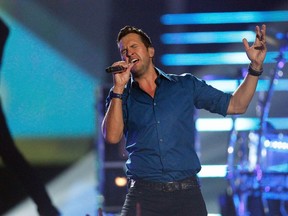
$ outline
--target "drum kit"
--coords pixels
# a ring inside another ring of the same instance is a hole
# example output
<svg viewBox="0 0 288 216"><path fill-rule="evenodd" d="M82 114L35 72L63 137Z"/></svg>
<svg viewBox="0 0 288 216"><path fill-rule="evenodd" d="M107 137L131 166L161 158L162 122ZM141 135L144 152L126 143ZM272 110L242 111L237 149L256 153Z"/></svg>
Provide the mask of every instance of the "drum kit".
<svg viewBox="0 0 288 216"><path fill-rule="evenodd" d="M288 215L287 209L288 203L288 136L274 129L272 124L269 122L268 117L270 109L270 104L273 93L275 83L282 75L282 70L285 60L281 50L278 57L276 58L277 64L270 77L268 90L259 98L256 112L260 120L259 130L253 131L236 131L235 124L237 117L233 117L233 124L229 139L227 150L227 170L228 190L232 198L237 216L249 216L276 215L283 216ZM258 200L257 205L251 204L252 200Z"/></svg>

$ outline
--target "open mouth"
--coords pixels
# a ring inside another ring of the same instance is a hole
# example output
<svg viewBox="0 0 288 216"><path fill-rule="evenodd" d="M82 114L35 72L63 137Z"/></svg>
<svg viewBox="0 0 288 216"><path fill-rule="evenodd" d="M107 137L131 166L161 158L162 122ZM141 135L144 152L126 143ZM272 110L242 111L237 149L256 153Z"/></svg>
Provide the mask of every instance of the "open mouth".
<svg viewBox="0 0 288 216"><path fill-rule="evenodd" d="M139 59L133 59L132 58L131 63L133 63L133 64L139 61Z"/></svg>

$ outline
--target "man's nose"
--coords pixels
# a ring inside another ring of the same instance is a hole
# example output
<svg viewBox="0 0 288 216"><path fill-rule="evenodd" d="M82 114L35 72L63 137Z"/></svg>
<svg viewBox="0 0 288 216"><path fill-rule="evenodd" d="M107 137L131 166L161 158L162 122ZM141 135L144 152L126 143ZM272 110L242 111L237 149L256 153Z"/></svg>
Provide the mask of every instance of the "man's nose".
<svg viewBox="0 0 288 216"><path fill-rule="evenodd" d="M133 51L128 49L126 55L128 57L132 56L133 55Z"/></svg>

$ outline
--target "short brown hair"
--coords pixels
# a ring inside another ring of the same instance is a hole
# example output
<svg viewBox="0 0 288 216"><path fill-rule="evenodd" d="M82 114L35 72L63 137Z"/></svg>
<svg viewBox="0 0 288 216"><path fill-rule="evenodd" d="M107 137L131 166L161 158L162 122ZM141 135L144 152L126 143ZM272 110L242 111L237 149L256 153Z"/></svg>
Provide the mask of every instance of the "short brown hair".
<svg viewBox="0 0 288 216"><path fill-rule="evenodd" d="M117 44L119 44L120 40L125 36L131 33L135 33L139 35L142 41L147 48L150 47L152 47L152 43L150 37L141 29L135 28L137 27L130 26L126 26L124 27L119 31L117 39Z"/></svg>

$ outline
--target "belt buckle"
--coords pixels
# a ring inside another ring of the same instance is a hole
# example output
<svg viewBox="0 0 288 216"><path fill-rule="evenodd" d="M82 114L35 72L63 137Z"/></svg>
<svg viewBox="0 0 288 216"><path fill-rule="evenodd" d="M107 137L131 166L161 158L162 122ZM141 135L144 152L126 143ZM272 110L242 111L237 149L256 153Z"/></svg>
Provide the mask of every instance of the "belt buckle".
<svg viewBox="0 0 288 216"><path fill-rule="evenodd" d="M163 191L166 192L172 192L178 190L179 190L179 184L176 183L178 182L169 182L163 185Z"/></svg>
<svg viewBox="0 0 288 216"><path fill-rule="evenodd" d="M170 183L169 182L167 183L163 183L162 187L161 188L163 192L169 192L170 190Z"/></svg>

